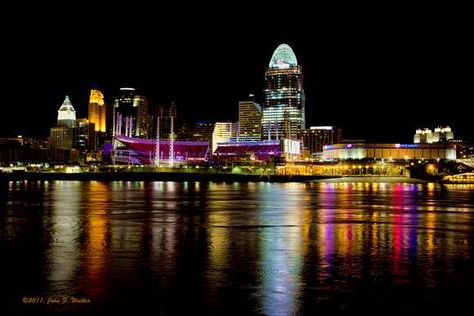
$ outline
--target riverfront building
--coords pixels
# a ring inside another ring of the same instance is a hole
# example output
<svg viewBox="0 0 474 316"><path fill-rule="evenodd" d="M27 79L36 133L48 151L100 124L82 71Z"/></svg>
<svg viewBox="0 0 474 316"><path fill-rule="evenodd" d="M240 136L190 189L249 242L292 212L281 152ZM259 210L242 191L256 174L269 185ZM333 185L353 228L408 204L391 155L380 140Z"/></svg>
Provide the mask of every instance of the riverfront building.
<svg viewBox="0 0 474 316"><path fill-rule="evenodd" d="M301 131L305 126L305 97L303 85L303 77L302 68L298 63L295 55L291 47L286 44L282 44L277 47L272 56L267 70L265 74L265 88L264 93L265 97L262 120L263 138L268 140L282 138L297 139Z"/></svg>

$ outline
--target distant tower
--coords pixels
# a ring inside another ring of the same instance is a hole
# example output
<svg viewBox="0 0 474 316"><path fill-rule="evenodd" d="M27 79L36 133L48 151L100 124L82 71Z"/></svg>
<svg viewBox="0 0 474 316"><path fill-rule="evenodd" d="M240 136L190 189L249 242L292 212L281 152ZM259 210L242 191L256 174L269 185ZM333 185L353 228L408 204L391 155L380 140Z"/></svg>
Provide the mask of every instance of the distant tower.
<svg viewBox="0 0 474 316"><path fill-rule="evenodd" d="M113 118L113 127L114 125L113 135L116 136L121 135L131 137L140 137L140 125L138 119L138 114L139 108L143 107L147 100L144 96L135 95L135 88L120 88L120 94L114 99ZM146 103L144 107L148 107Z"/></svg>
<svg viewBox="0 0 474 316"><path fill-rule="evenodd" d="M72 128L75 126L76 116L76 112L71 102L70 101L68 96L66 95L63 103L58 111L57 121L57 125L60 126L65 127Z"/></svg>
<svg viewBox="0 0 474 316"><path fill-rule="evenodd" d="M94 89L90 90L90 96L88 108L88 119L90 123L95 123L95 132L101 132L106 133L106 109L104 101L104 97L101 91Z"/></svg>
<svg viewBox="0 0 474 316"><path fill-rule="evenodd" d="M153 122L154 116L152 112L152 109L149 103L147 98L144 96L136 95L134 98L134 103L137 104L137 129L136 133L138 137L145 139L153 139L153 127L154 129Z"/></svg>
<svg viewBox="0 0 474 316"><path fill-rule="evenodd" d="M298 63L295 55L291 47L286 44L281 44L275 50L271 58L268 68L265 73L265 91L264 89L265 101L263 111L262 124L264 131L264 138L270 137L275 138L277 134L283 135L287 138L296 139L305 125L305 98L303 86L303 77L302 68ZM288 111L289 133L285 133L285 111ZM270 129L271 123L269 122L274 122L275 129Z"/></svg>

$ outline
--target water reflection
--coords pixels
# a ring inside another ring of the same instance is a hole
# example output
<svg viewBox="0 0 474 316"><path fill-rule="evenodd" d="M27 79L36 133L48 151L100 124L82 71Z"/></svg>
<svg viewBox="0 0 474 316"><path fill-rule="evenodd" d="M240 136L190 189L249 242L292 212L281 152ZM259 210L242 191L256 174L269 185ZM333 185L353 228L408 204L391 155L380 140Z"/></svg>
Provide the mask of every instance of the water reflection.
<svg viewBox="0 0 474 316"><path fill-rule="evenodd" d="M53 204L50 216L45 216L45 220L51 220L51 227L47 230L51 233L49 247L46 252L48 267L49 292L54 295L58 293L70 295L72 290L75 285L73 278L79 263L79 253L77 250L80 245L80 235L82 228L82 224L80 218L80 202L82 198L81 182L73 181L56 181L52 193Z"/></svg>
<svg viewBox="0 0 474 316"><path fill-rule="evenodd" d="M263 314L272 315L278 314L287 315L297 313L297 302L301 284L302 244L304 233L301 213L305 208L305 200L300 195L303 185L296 183L288 183L277 187L267 183L261 193L259 216L259 224L264 227L260 234L261 254L262 303Z"/></svg>
<svg viewBox="0 0 474 316"><path fill-rule="evenodd" d="M0 250L6 254L2 276L10 293L5 308L21 308L17 298L26 295L84 295L94 302L88 307L63 307L62 311L103 312L131 307L149 309L162 313L192 313L288 314L313 313L318 311L363 310L385 306L401 311L443 307L459 300L474 289L473 240L474 186L445 186L430 184L399 183L335 182L273 184L269 183L79 182L12 182L0 188L6 199L2 201ZM27 313L41 310L27 309Z"/></svg>
<svg viewBox="0 0 474 316"><path fill-rule="evenodd" d="M110 263L109 260L110 234L109 209L111 203L109 193L108 184L94 181L84 184L84 191L90 192L86 197L85 206L83 210L85 233L85 240L83 250L84 271L81 280L81 287L84 288L87 297L101 297L104 295L107 270Z"/></svg>

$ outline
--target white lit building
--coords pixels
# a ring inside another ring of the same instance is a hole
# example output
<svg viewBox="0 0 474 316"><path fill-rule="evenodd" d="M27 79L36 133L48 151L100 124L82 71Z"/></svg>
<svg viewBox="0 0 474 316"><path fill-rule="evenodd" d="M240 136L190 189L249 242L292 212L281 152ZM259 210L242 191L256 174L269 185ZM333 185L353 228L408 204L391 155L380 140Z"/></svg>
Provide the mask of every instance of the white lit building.
<svg viewBox="0 0 474 316"><path fill-rule="evenodd" d="M73 128L75 126L76 116L76 112L68 96L65 96L65 99L63 103L58 111L57 121L57 125L61 127Z"/></svg>
<svg viewBox="0 0 474 316"><path fill-rule="evenodd" d="M231 138L236 136L237 126L237 124L233 122L216 122L214 126L214 129L212 135L212 150L213 154L214 152L217 148L219 143L225 143L229 142Z"/></svg>
<svg viewBox="0 0 474 316"><path fill-rule="evenodd" d="M424 129L417 129L414 138L414 144L422 143L426 143L430 144L435 143L446 141L454 139L454 135L450 127L448 126L446 127L438 127L434 129L434 133L431 129L426 128Z"/></svg>
<svg viewBox="0 0 474 316"><path fill-rule="evenodd" d="M351 143L347 144L342 144L324 145L323 154L323 158L329 160L368 159L389 160L387 161L400 160L405 161L422 159L431 160L443 159L456 160L456 149L454 145L448 144L404 144L382 143Z"/></svg>
<svg viewBox="0 0 474 316"><path fill-rule="evenodd" d="M265 88L264 92L265 98L263 109L262 118L263 139L297 139L301 131L305 126L305 96L304 92L302 67L298 63L296 57L291 47L286 44L281 44L275 50L271 58L268 68L265 73Z"/></svg>

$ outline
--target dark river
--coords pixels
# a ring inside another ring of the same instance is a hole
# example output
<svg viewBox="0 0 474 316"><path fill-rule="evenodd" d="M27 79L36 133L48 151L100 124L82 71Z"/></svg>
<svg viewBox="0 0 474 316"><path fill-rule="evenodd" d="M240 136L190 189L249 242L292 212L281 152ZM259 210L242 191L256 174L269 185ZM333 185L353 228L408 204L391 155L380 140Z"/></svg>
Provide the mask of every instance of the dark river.
<svg viewBox="0 0 474 316"><path fill-rule="evenodd" d="M363 312L377 313L396 312L451 312L472 308L474 288L474 185L447 185L408 183L343 182L290 183L96 182L65 181L0 183L1 315L29 315L52 314L77 315L131 314L136 315L175 314L196 315L260 314L265 315L325 314Z"/></svg>

